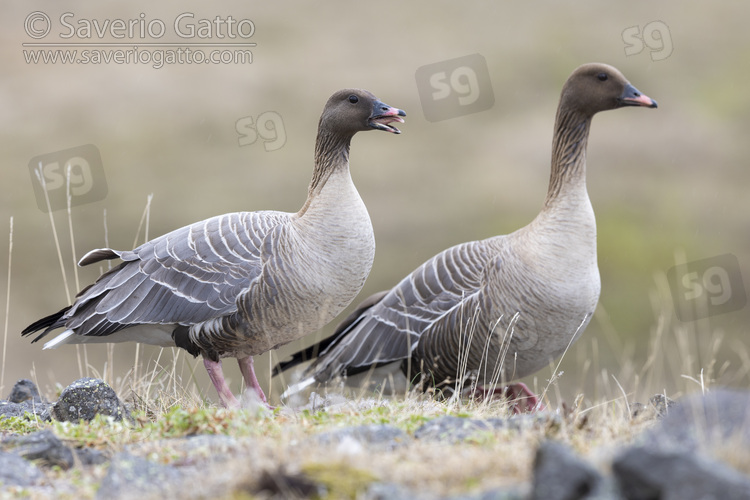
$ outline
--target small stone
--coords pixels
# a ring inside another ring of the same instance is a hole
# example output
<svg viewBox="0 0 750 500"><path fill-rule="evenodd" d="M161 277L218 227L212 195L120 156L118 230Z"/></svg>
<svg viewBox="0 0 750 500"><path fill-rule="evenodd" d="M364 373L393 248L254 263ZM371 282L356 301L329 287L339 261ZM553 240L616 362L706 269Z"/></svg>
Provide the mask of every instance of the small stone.
<svg viewBox="0 0 750 500"><path fill-rule="evenodd" d="M109 460L107 454L99 450L91 448L77 448L73 450L77 459L82 466L100 465L105 463Z"/></svg>
<svg viewBox="0 0 750 500"><path fill-rule="evenodd" d="M740 500L750 498L750 479L725 465L682 451L665 451L642 447L631 447L618 456L612 464L614 474L626 499L631 500L648 500L652 499L667 500L704 499Z"/></svg>
<svg viewBox="0 0 750 500"><path fill-rule="evenodd" d="M649 399L649 405L655 412L658 419L665 416L673 409L677 406L676 402L662 394L658 394Z"/></svg>
<svg viewBox="0 0 750 500"><path fill-rule="evenodd" d="M12 403L20 403L27 401L42 402L42 399L36 386L31 380L25 379L21 379L14 385L8 398L8 401Z"/></svg>
<svg viewBox="0 0 750 500"><path fill-rule="evenodd" d="M498 488L485 491L479 493L446 497L441 500L526 500L529 496L523 493L520 489L516 488L506 489L496 489Z"/></svg>
<svg viewBox="0 0 750 500"><path fill-rule="evenodd" d="M635 418L639 416L643 416L648 408L643 404L638 402L634 402L629 405L630 410L631 414L631 418Z"/></svg>
<svg viewBox="0 0 750 500"><path fill-rule="evenodd" d="M536 500L574 500L588 497L596 492L602 482L602 476L589 464L577 456L573 451L563 444L552 441L545 441L538 447L534 462L533 490L530 498Z"/></svg>
<svg viewBox="0 0 750 500"><path fill-rule="evenodd" d="M392 425L365 425L340 429L319 434L316 437L318 442L325 445L330 444L335 444L342 445L351 440L355 446L358 445L364 451L363 444L370 448L375 447L381 449L385 449L392 450L407 444L410 438L404 431Z"/></svg>
<svg viewBox="0 0 750 500"><path fill-rule="evenodd" d="M90 421L98 414L112 417L119 422L126 416L130 417L129 413L110 386L100 379L83 378L74 382L63 390L58 401L54 405L51 413L54 418L61 421L77 422L81 420Z"/></svg>
<svg viewBox="0 0 750 500"><path fill-rule="evenodd" d="M43 476L42 472L35 466L15 453L9 453L0 451L0 486L5 487L10 486L29 487L35 485Z"/></svg>
<svg viewBox="0 0 750 500"><path fill-rule="evenodd" d="M383 483L377 482L370 485L367 489L361 496L361 500L423 500L425 497L400 485L392 483Z"/></svg>
<svg viewBox="0 0 750 500"><path fill-rule="evenodd" d="M637 442L642 442L646 446L667 450L675 449L694 450L699 448L705 450L727 446L747 449L750 445L750 391L718 388L704 395L700 394L692 395L682 398L676 406L670 408L658 425L645 432Z"/></svg>
<svg viewBox="0 0 750 500"><path fill-rule="evenodd" d="M184 479L178 470L173 467L159 464L123 452L114 456L106 475L100 485L95 498L105 500L119 500L153 498L162 496L166 498L174 498L174 494L182 486Z"/></svg>
<svg viewBox="0 0 750 500"><path fill-rule="evenodd" d="M658 419L664 417L676 409L679 405L678 403L662 394L657 394L650 398L648 404L634 403L630 404L631 418L637 418L645 420Z"/></svg>
<svg viewBox="0 0 750 500"><path fill-rule="evenodd" d="M58 466L64 470L71 468L74 464L74 458L72 450L64 445L50 430L44 430L20 436L13 436L6 439L0 443L0 447L7 451L13 451L27 460L38 460L42 465L49 466Z"/></svg>
<svg viewBox="0 0 750 500"><path fill-rule="evenodd" d="M526 413L514 415L506 419L498 418L492 418L487 420L495 429L506 428L511 430L520 431L531 429L545 429L547 435L556 433L562 426L562 418L559 414L543 411L544 412Z"/></svg>
<svg viewBox="0 0 750 500"><path fill-rule="evenodd" d="M52 405L51 403L41 402L36 402L32 400L27 400L20 403L15 403L7 401L0 401L0 417L24 417L27 412L36 416L43 420L50 420L49 415L49 409Z"/></svg>
<svg viewBox="0 0 750 500"><path fill-rule="evenodd" d="M418 439L444 442L453 444L472 439L481 439L485 436L500 430L522 431L533 428L544 428L548 430L548 434L555 432L561 425L561 417L550 413L542 412L535 414L522 414L507 418L474 419L451 416L441 416L427 422L415 431L414 437Z"/></svg>
<svg viewBox="0 0 750 500"><path fill-rule="evenodd" d="M453 444L480 437L484 433L491 433L497 428L493 424L483 420L475 419L463 418L452 416L441 416L427 422L417 429L414 434L416 439L451 443Z"/></svg>

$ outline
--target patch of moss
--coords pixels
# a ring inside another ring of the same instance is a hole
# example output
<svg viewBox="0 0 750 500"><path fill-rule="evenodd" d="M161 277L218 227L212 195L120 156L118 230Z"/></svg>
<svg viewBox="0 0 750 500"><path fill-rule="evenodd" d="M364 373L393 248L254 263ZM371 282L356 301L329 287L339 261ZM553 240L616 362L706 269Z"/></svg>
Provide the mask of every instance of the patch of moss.
<svg viewBox="0 0 750 500"><path fill-rule="evenodd" d="M2 433L9 432L10 433L23 435L38 431L44 428L45 424L39 417L29 412L26 412L23 417L14 417L0 416L0 432Z"/></svg>
<svg viewBox="0 0 750 500"><path fill-rule="evenodd" d="M314 481L326 487L328 493L326 498L331 499L356 499L369 485L378 480L372 473L364 470L355 468L343 462L336 463L309 463L302 466L301 472Z"/></svg>
<svg viewBox="0 0 750 500"><path fill-rule="evenodd" d="M163 437L179 437L203 434L248 435L257 434L263 427L258 424L264 420L262 414L244 410L228 410L223 408L203 407L183 408L179 406L174 406L169 409L156 420L145 425L143 430L155 432Z"/></svg>

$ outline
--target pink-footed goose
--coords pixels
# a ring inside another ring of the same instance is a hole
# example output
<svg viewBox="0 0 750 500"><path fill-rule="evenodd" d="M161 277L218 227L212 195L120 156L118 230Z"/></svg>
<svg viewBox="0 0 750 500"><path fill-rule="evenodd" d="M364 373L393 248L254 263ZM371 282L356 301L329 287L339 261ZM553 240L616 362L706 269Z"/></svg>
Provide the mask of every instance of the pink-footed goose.
<svg viewBox="0 0 750 500"><path fill-rule="evenodd" d="M44 329L34 342L60 327L66 330L45 345L45 349L73 343L134 341L154 345L182 347L194 356L200 355L224 407L240 405L224 379L220 359L236 356L247 387L252 387L263 402L267 401L254 373L253 357L299 338L324 326L349 304L360 291L371 269L376 248L369 214L352 181L349 168L350 141L357 132L371 130L401 133L391 122L403 122L404 111L385 105L367 90L347 89L334 93L327 102L320 118L315 149L315 164L306 202L297 214L272 211L230 213L198 222L153 239L131 251L93 250L80 259L79 266L117 257L124 261L79 293L73 304L28 326L23 336Z"/></svg>
<svg viewBox="0 0 750 500"><path fill-rule="evenodd" d="M576 69L563 86L554 129L550 184L541 213L528 225L512 233L454 246L429 259L392 289L370 297L338 327L332 336L298 353L276 367L275 374L317 356L299 381L286 390L284 398L314 383L363 372L377 366L398 362L411 381L420 373L423 385L453 388L462 375L471 377L480 388L494 385L498 380L507 382L532 374L560 355L585 329L596 307L600 292L600 279L597 265L595 216L585 187L586 147L593 115L598 112L628 106L658 107L656 102L636 90L616 68L602 64L586 64ZM515 410L536 408L538 398L519 382L508 387L504 394L519 399Z"/></svg>

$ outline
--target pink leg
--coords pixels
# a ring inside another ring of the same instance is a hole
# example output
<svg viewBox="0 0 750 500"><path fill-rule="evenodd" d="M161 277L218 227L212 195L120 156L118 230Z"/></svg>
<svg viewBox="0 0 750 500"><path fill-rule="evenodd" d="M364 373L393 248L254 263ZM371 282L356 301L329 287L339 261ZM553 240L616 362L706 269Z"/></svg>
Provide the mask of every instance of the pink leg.
<svg viewBox="0 0 750 500"><path fill-rule="evenodd" d="M244 358L238 359L240 370L246 382L247 387L252 387L256 392L262 402L268 405L265 395L258 381L254 371L254 362L252 356L248 356Z"/></svg>
<svg viewBox="0 0 750 500"><path fill-rule="evenodd" d="M505 388L505 395L513 402L515 402L514 411L516 413L531 413L540 410L544 410L544 405L539 401L537 396L523 383L517 382L518 383L511 384Z"/></svg>
<svg viewBox="0 0 750 500"><path fill-rule="evenodd" d="M513 405L513 410L515 414L526 413L532 413L538 410L544 410L544 405L540 402L535 394L523 383L518 382L504 387L499 387L492 390L488 390L483 386L479 386L474 393L475 397L481 397L485 398L490 397L494 394L500 394L509 400Z"/></svg>
<svg viewBox="0 0 750 500"><path fill-rule="evenodd" d="M225 381L221 365L221 361L215 362L207 358L204 358L204 365L212 382L217 390L222 406L229 408L235 408L240 406L239 402L233 394Z"/></svg>

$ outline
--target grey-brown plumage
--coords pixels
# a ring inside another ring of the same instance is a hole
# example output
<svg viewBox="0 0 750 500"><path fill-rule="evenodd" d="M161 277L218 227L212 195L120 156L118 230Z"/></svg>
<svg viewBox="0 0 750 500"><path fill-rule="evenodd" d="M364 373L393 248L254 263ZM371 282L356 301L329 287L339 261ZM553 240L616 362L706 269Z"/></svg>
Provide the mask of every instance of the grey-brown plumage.
<svg viewBox="0 0 750 500"><path fill-rule="evenodd" d="M299 338L325 325L350 303L362 287L372 265L375 247L372 226L366 209L351 179L349 168L350 141L357 132L375 129L400 134L391 122L403 122L404 111L385 105L367 91L347 88L334 94L325 105L319 124L315 152L315 166L306 202L298 213L268 211L231 213L198 222L149 241L132 251L94 250L81 259L80 266L118 257L124 261L79 293L74 304L25 328L24 335L43 329L35 342L57 328L67 329L45 345L45 349L68 343L137 341L157 345L182 347L194 355L200 354L224 405L239 404L224 381L219 359L226 357L237 357L245 380L266 401L253 372L252 357Z"/></svg>
<svg viewBox="0 0 750 500"><path fill-rule="evenodd" d="M286 391L289 395L315 382L324 382L340 375L351 375L384 364L400 362L411 381L420 373L428 386L453 386L462 375L476 379L479 385L510 381L536 372L558 356L584 331L595 309L601 289L596 252L596 225L585 182L585 152L592 117L596 112L627 106L657 107L654 101L638 92L616 68L601 64L587 64L575 70L563 87L555 124L549 189L542 211L530 224L510 234L456 245L428 260L389 291L370 299L337 328L333 336L299 353L277 367L278 373L320 353L303 374L303 380ZM528 396L527 409L536 405L536 399L523 384L515 384L509 394Z"/></svg>

